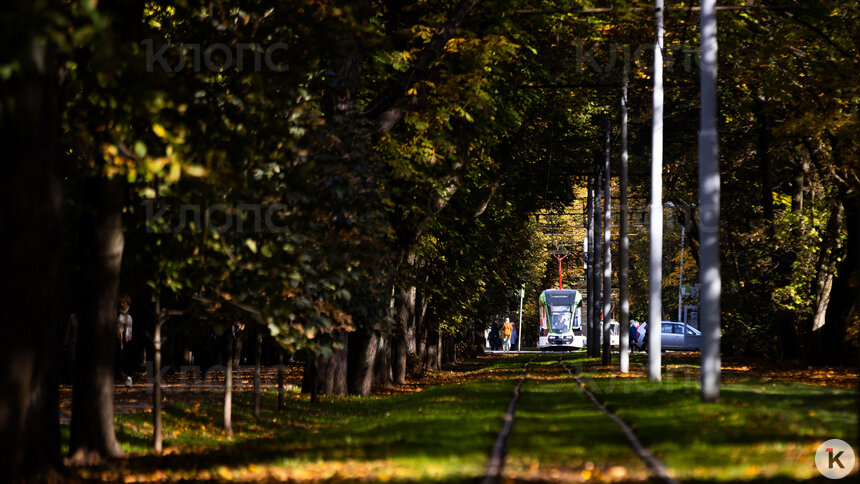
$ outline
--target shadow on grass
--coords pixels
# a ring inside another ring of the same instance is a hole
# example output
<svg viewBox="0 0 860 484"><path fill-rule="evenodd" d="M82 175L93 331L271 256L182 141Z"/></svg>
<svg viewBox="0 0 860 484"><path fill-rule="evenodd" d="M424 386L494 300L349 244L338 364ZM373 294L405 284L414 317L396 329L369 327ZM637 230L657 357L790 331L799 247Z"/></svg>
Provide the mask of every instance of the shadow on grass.
<svg viewBox="0 0 860 484"><path fill-rule="evenodd" d="M165 444L173 452L166 455L134 454L93 467L75 468L76 475L110 479L127 474L151 474L156 470L165 472L170 479L208 479L197 472L208 471L217 478L216 468L243 468L252 464L280 469L331 465L362 467L404 465L416 473L392 477L390 482L466 482L479 477L503 418L514 382L531 355L490 358L469 367L459 383L426 388L420 392L394 396L359 398L324 398L314 405L304 396L289 393L285 412L273 412L277 397L271 392L264 393L264 411L258 420L250 416L251 396L246 393L234 394L234 440L225 440L219 429L222 417L220 401L165 406ZM842 439L856 427L854 392L799 385L734 383L724 386L720 405L699 404L696 381L675 381L671 391L639 379L606 389L597 395L632 426L641 440L687 483L744 482L766 484L829 481L796 479L791 471L758 476L716 472L717 478L707 480L689 471L697 467L744 466L748 463L791 466L782 446L774 452L773 445L793 444L800 450L823 435ZM525 482L559 481L546 476L515 473L534 459L576 470L590 460L599 467L607 463L628 467L631 479L646 476L615 425L593 407L566 374L559 377L558 355L536 358L521 397L516 424L509 443L509 463L513 478ZM143 423L151 421L151 414L140 413L119 417L119 438L125 446L148 448L151 437ZM373 473L349 477L321 476L328 480L375 480ZM434 475L424 472L429 465L444 468ZM590 361L576 354L566 356L566 361ZM828 435L839 424L846 432ZM761 443L773 444L763 449L756 448Z"/></svg>
<svg viewBox="0 0 860 484"><path fill-rule="evenodd" d="M700 402L698 382L687 371L664 372L662 383L653 383L642 377L618 378L610 383L604 375L589 382L598 397L606 406L629 424L641 441L685 482L694 482L696 478L715 476L721 482L756 479L762 482L800 482L795 476L807 476L815 472L813 457L816 446L829 438L838 438L851 442L856 441L856 390L832 388L794 383L763 382L752 379L722 384L720 403L704 404ZM595 368L583 359L573 362L586 370L585 379L590 379L589 368Z"/></svg>
<svg viewBox="0 0 860 484"><path fill-rule="evenodd" d="M561 470L562 481L578 475L589 465L604 472L611 467L622 466L628 475L640 477L643 481L648 477L644 467L632 450L622 432L591 403L577 385L557 363L555 359L551 366L537 369L523 387L513 433L509 441L508 460L509 472L518 480L542 480L547 471L538 471L539 468Z"/></svg>
<svg viewBox="0 0 860 484"><path fill-rule="evenodd" d="M323 397L317 404L311 404L306 396L290 395L284 413L265 410L257 421L250 414L251 396L247 394L234 395L234 440L224 440L219 429L222 417L220 401L191 406L187 404L168 405L164 408L165 448L177 446L176 452L163 455L134 454L96 466L78 468L81 475L145 474L157 470L176 473L194 479L194 471L211 470L222 466L233 467L252 464L273 466L322 461L360 462L365 461L454 461L452 465L468 464L470 478L479 475L501 424L514 379L521 370L523 358L507 358L488 367L486 372L475 375L466 383L426 388L420 392L391 397L347 398ZM138 424L152 416L145 414L121 416L118 437L125 446L148 446L152 435L136 434L121 425L125 418ZM264 408L271 409L276 405L276 395L267 392L264 396ZM466 478L454 469L440 476L452 475Z"/></svg>

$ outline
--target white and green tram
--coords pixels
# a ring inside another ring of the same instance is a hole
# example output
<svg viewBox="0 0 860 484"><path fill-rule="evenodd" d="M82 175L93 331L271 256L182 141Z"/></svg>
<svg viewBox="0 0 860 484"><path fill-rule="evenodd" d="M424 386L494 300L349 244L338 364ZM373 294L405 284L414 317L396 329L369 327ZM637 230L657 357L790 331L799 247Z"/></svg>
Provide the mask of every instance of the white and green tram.
<svg viewBox="0 0 860 484"><path fill-rule="evenodd" d="M585 341L582 325L582 296L579 291L570 289L548 289L541 293L539 299L540 320L539 339L539 345L541 349L580 349L584 347Z"/></svg>

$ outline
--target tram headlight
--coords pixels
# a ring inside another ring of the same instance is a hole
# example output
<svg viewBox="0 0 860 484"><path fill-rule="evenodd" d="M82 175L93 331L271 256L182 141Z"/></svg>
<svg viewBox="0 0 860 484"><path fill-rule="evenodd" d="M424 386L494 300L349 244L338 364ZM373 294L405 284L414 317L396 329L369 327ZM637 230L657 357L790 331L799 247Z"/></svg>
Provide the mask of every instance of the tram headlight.
<svg viewBox="0 0 860 484"><path fill-rule="evenodd" d="M550 343L555 344L569 344L573 343L574 336L570 335L571 336L551 336L548 338Z"/></svg>

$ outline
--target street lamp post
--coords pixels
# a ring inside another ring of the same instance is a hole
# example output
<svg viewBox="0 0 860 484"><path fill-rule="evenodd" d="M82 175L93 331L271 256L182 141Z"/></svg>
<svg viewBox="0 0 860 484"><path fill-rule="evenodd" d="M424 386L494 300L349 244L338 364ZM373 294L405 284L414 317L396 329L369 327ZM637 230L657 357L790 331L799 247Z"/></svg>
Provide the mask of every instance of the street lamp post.
<svg viewBox="0 0 860 484"><path fill-rule="evenodd" d="M656 41L654 48L652 138L651 183L649 238L650 245L649 256L649 312L647 332L650 333L648 349L648 378L652 381L661 381L661 331L662 309L661 293L662 279L662 238L663 234L662 189L663 131L663 59L662 54L664 33L663 16L664 0L655 0Z"/></svg>
<svg viewBox="0 0 860 484"><path fill-rule="evenodd" d="M685 229L682 225L681 236L681 251L680 256L679 279L679 284L678 307L678 322L682 321L682 315L683 279L684 251Z"/></svg>
<svg viewBox="0 0 860 484"><path fill-rule="evenodd" d="M522 313L524 293L524 285L523 283L519 292L520 294L519 322L518 327L518 331L517 336L518 334L517 350L522 351L521 343L522 337Z"/></svg>

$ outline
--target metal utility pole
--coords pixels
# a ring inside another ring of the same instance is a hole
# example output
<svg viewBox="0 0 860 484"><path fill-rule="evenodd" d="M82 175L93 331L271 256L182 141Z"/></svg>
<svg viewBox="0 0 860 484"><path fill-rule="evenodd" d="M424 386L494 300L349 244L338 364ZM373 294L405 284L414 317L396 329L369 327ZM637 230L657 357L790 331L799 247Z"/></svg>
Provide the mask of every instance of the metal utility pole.
<svg viewBox="0 0 860 484"><path fill-rule="evenodd" d="M520 290L520 299L519 318L519 322L517 336L518 336L517 347L517 351L522 351L521 343L522 337L522 313L524 294L524 283L523 283Z"/></svg>
<svg viewBox="0 0 860 484"><path fill-rule="evenodd" d="M717 37L716 0L703 0L701 11L701 65L700 69L701 89L701 122L699 136L699 185L700 207L700 256L702 289L700 299L700 310L702 334L701 397L704 402L715 402L719 400L720 390L720 315L721 281L719 262L720 175L719 171L716 94L717 72Z"/></svg>
<svg viewBox="0 0 860 484"><path fill-rule="evenodd" d="M587 219L586 236L586 241L587 249L585 258L586 262L587 303L587 313L585 326L587 333L587 354L592 355L594 346L594 335L591 323L594 316L594 306L595 302L594 285L594 262L593 258L594 246L594 241L593 198L595 181L593 177L589 177L587 191L587 200L586 215Z"/></svg>
<svg viewBox="0 0 860 484"><path fill-rule="evenodd" d="M620 265L619 278L619 302L620 308L619 331L620 371L626 374L629 369L629 260L628 218L627 183L628 183L627 116L628 67L625 61L621 101L621 136L620 193L619 261Z"/></svg>
<svg viewBox="0 0 860 484"><path fill-rule="evenodd" d="M594 352L592 356L600 356L601 348L602 331L601 324L602 302L604 297L601 278L602 270L602 237L600 236L602 232L602 219L601 200L605 195L602 191L602 175L600 165L596 161L595 165L597 172L595 188L595 200L594 207L595 211L594 220L595 228L594 232L595 246L593 253L594 260L595 304L595 310L593 317L592 325L595 336Z"/></svg>
<svg viewBox="0 0 860 484"><path fill-rule="evenodd" d="M603 312L603 357L602 361L604 365L609 365L611 361L610 343L611 319L611 245L611 180L610 171L611 125L611 118L608 113L605 117L604 177L604 221L603 242L604 246L603 259L603 283L604 289Z"/></svg>
<svg viewBox="0 0 860 484"><path fill-rule="evenodd" d="M682 321L682 314L683 308L682 304L683 290L683 276L684 254L685 228L682 224L681 237L681 251L680 255L679 278L678 308L678 321Z"/></svg>
<svg viewBox="0 0 860 484"><path fill-rule="evenodd" d="M655 0L655 11L656 37L654 47L652 138L650 221L649 234L650 245L649 259L649 314L647 330L649 341L648 376L651 381L661 381L661 332L662 310L661 296L662 276L662 235L663 231L662 188L663 128L663 61L662 54L664 35L663 17L664 11L664 0Z"/></svg>

